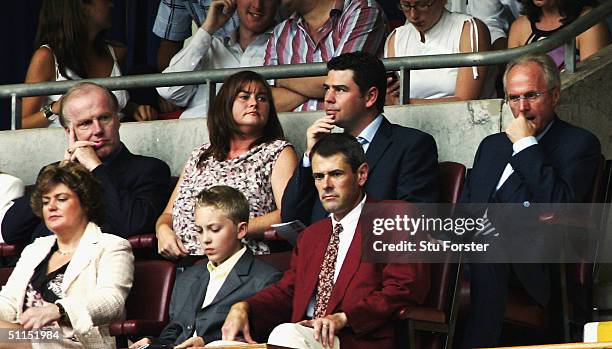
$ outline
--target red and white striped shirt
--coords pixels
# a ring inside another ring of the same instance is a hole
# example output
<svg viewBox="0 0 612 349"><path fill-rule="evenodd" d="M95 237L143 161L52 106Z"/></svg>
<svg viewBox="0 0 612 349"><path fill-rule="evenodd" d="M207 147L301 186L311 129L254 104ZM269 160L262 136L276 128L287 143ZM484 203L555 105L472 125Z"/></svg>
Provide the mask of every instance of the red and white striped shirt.
<svg viewBox="0 0 612 349"><path fill-rule="evenodd" d="M329 19L318 29L316 37L311 37L308 32L307 24L301 15L294 13L286 20L277 25L268 41L265 59L265 65L272 65L327 62L333 57L346 52L364 51L379 55L381 55L387 31L387 22L383 12L376 0L335 0L333 7L330 11ZM321 110L323 106L323 100L311 99L294 110L298 111Z"/></svg>

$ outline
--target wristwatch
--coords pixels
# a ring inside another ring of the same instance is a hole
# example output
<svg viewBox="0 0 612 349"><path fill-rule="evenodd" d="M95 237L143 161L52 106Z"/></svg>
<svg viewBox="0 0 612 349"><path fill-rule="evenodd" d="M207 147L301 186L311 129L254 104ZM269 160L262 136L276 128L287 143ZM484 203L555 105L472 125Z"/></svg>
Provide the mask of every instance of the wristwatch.
<svg viewBox="0 0 612 349"><path fill-rule="evenodd" d="M58 117L58 114L55 114L52 109L53 104L57 101L53 101L50 103L42 106L40 110L46 118L48 120L51 122L55 121Z"/></svg>

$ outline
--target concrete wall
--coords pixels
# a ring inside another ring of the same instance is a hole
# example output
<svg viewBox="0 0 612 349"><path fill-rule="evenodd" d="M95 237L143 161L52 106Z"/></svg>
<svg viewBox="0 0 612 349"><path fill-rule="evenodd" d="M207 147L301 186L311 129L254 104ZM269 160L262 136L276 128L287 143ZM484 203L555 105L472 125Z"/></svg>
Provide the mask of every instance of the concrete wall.
<svg viewBox="0 0 612 349"><path fill-rule="evenodd" d="M487 135L500 130L502 100L487 100L464 103L448 103L431 106L396 106L387 108L386 115L393 122L423 130L433 135L438 143L439 159L458 161L470 166L475 151L481 139ZM205 119L188 119L122 124L120 129L121 139L132 152L157 157L167 162L171 168L173 175L179 174L192 149L196 146L208 140ZM23 179L25 183L33 183L40 168L45 165L60 159L67 145L65 131L58 129L32 129L34 130L0 131L0 169ZM305 145L305 131L312 122L323 115L321 111L320 112L290 113L281 114L280 118L287 137L295 146L298 152L303 152Z"/></svg>
<svg viewBox="0 0 612 349"><path fill-rule="evenodd" d="M511 117L510 109L499 99L478 101L446 103L424 106L394 106L386 108L386 115L392 122L420 129L433 135L437 142L440 160L454 160L471 167L474 154L480 141L489 134L500 132ZM557 109L562 118L593 131L599 138L606 158L612 158L612 131L610 113L612 109L612 46L602 51L579 67L579 72L573 75L563 76L562 104ZM192 149L208 139L205 119L189 119L122 124L120 132L122 139L132 152L157 157L165 161L170 165L173 175L179 174ZM36 130L0 131L0 170L20 177L28 184L33 183L40 168L44 165L60 159L67 144L64 131L57 129L34 129ZM298 152L302 152L305 144L305 130L322 112L286 113L280 115L287 139L295 145Z"/></svg>

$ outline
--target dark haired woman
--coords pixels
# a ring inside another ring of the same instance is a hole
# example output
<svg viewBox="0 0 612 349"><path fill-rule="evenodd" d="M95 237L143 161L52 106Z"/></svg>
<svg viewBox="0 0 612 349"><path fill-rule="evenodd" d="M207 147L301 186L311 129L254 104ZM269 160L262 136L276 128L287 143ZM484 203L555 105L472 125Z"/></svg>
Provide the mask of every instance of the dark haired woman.
<svg viewBox="0 0 612 349"><path fill-rule="evenodd" d="M513 48L529 44L548 37L588 12L599 4L596 0L523 0L523 15L513 22L509 32L508 47ZM604 20L576 37L576 53L581 62L610 43L610 35ZM556 63L559 69L563 69L565 65L565 47L561 46L548 53Z"/></svg>
<svg viewBox="0 0 612 349"><path fill-rule="evenodd" d="M282 195L286 185L297 164L297 157L291 145L283 139L284 134L275 109L270 88L266 81L258 74L246 70L233 75L225 81L219 93L209 108L207 123L210 142L197 147L192 153L185 166L166 208L158 220L156 226L159 253L168 258L175 258L189 255L202 255L203 251L197 240L197 232L194 220L194 208L196 195L204 189L217 185L228 185L241 191L250 203L250 218L246 243L255 254L269 254L269 247L263 242L252 239L270 228L271 224L280 223L280 210Z"/></svg>
<svg viewBox="0 0 612 349"><path fill-rule="evenodd" d="M120 66L126 54L125 48L107 43L105 39L106 30L111 28L113 0L44 0L39 15L39 23L35 43L36 50L32 57L25 80L26 83L32 83L121 76ZM22 128L51 127L60 127L58 116L61 107L57 102L61 97L60 95L24 97L22 112ZM130 102L127 90L113 91L117 98L120 107L128 117L140 121L157 118L157 111L150 106L138 105Z"/></svg>
<svg viewBox="0 0 612 349"><path fill-rule="evenodd" d="M58 336L42 343L0 343L0 347L5 344L12 348L115 348L115 339L109 335L109 322L122 317L125 302L133 281L133 257L130 245L126 240L114 235L102 233L99 227L104 214L100 198L100 185L87 169L77 163L64 162L46 166L38 177L35 189L31 197L31 205L34 212L42 218L53 235L39 238L25 248L7 283L0 292L0 328L36 329L45 327L58 331Z"/></svg>

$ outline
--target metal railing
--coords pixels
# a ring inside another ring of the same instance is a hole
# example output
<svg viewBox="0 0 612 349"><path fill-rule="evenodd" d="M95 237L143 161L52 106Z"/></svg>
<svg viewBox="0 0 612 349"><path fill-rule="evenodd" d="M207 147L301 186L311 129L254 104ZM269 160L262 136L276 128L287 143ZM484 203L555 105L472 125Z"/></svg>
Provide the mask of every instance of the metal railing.
<svg viewBox="0 0 612 349"><path fill-rule="evenodd" d="M546 39L517 48L479 53L470 53L401 57L382 59L387 70L399 71L400 91L400 103L405 104L409 99L409 71L413 70L458 67L503 64L518 56L528 53L541 53L546 52L565 44L565 70L571 73L575 72L575 37L612 14L612 0L607 0L596 8ZM192 85L206 83L211 84L209 99L214 97L216 83L224 81L230 75L248 68L238 68L206 70L201 71L127 76L29 84L0 85L0 98L11 98L11 126L13 130L21 128L21 97L63 94L74 84L84 81L94 82L113 90L166 86ZM327 71L325 63L311 63L260 67L247 67L268 79L273 79L318 76L326 75Z"/></svg>

